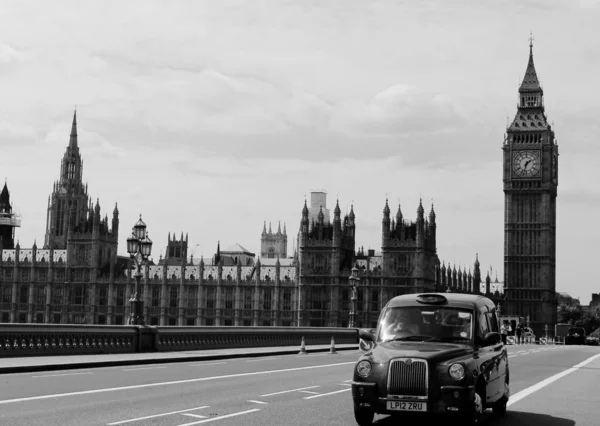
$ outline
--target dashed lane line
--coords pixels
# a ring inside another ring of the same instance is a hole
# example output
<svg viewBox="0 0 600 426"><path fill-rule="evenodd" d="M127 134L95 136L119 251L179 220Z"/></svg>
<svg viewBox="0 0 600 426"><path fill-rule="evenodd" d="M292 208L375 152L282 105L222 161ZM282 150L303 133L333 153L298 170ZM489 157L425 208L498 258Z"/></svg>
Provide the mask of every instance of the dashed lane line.
<svg viewBox="0 0 600 426"><path fill-rule="evenodd" d="M245 361L247 362L256 362L268 360L280 359L277 357L267 357L263 358L260 358L248 360Z"/></svg>
<svg viewBox="0 0 600 426"><path fill-rule="evenodd" d="M268 404L268 402L261 401L257 400L248 400L247 402L255 403L260 404Z"/></svg>
<svg viewBox="0 0 600 426"><path fill-rule="evenodd" d="M317 394L321 394L319 392L309 391L300 391L302 393L315 394L319 395Z"/></svg>
<svg viewBox="0 0 600 426"><path fill-rule="evenodd" d="M202 363L192 364L188 365L189 367L206 366L222 364L224 364L227 362L206 362Z"/></svg>
<svg viewBox="0 0 600 426"><path fill-rule="evenodd" d="M349 391L350 389L351 388L347 388L340 390L326 393L315 395L302 398L307 400L320 397L327 396L340 393L343 392Z"/></svg>
<svg viewBox="0 0 600 426"><path fill-rule="evenodd" d="M107 423L107 426L111 426L123 424L133 422L166 416L176 414L185 413L191 411L199 410L210 407L208 406L202 406L198 407L182 410L175 411L164 413L147 416L141 417L109 423Z"/></svg>
<svg viewBox="0 0 600 426"><path fill-rule="evenodd" d="M160 369L165 369L169 367L165 366L154 366L152 367L140 367L127 369L123 369L123 371L133 371L141 370Z"/></svg>
<svg viewBox="0 0 600 426"><path fill-rule="evenodd" d="M322 368L329 368L356 364L353 360L352 362L346 362L330 364L324 364L313 366L308 366L274 370L259 371L218 376L205 377L164 382L159 382L110 388L105 388L71 392L66 393L42 395L30 397L26 397L4 400L0 400L0 405L21 402L25 402L64 397L95 394L119 391L148 388L172 385L177 385L227 379L233 378L264 375L289 372L295 371L312 370Z"/></svg>
<svg viewBox="0 0 600 426"><path fill-rule="evenodd" d="M252 410L248 410L241 412L229 414L227 415L219 416L195 422L178 425L179 426L191 426L210 422L242 415L247 414L254 412L260 411L260 409L250 409Z"/></svg>
<svg viewBox="0 0 600 426"><path fill-rule="evenodd" d="M312 389L320 387L321 386L315 385L317 386L312 386L299 388L271 393L260 395L260 397L266 397L276 395L300 391L309 392L305 390L308 389Z"/></svg>
<svg viewBox="0 0 600 426"><path fill-rule="evenodd" d="M93 374L93 372L79 372L75 373L71 373L55 374L40 375L34 376L30 376L33 378L55 377L59 377L76 375Z"/></svg>
<svg viewBox="0 0 600 426"><path fill-rule="evenodd" d="M183 416L186 416L201 419L205 419L208 417L206 416L200 415L188 413L182 413Z"/></svg>

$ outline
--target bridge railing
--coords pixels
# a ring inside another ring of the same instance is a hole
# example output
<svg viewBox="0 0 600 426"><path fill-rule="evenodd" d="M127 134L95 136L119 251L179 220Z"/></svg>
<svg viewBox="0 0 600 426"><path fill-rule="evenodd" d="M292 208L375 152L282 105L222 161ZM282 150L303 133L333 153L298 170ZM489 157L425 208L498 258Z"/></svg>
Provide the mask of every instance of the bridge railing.
<svg viewBox="0 0 600 426"><path fill-rule="evenodd" d="M358 344L358 329L310 327L238 327L192 326L188 327L170 326L125 326L91 325L23 324L0 324L0 358L8 357L92 354L106 354L215 349L289 346L300 345L303 336L307 345L328 345L333 337L336 344Z"/></svg>

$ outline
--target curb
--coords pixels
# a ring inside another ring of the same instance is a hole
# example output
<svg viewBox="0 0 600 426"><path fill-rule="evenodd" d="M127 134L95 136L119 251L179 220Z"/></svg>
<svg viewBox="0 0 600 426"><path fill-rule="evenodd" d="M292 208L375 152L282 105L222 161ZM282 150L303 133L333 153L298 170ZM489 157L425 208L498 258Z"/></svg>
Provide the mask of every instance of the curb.
<svg viewBox="0 0 600 426"><path fill-rule="evenodd" d="M0 375L7 374L48 371L68 370L120 366L142 365L149 364L159 364L221 360L226 359L249 358L256 358L265 356L284 355L298 355L299 351L295 350L276 351L257 353L219 354L190 356L184 357L160 358L135 359L119 360L95 361L67 364L34 365L20 366L0 367ZM318 349L306 349L307 353L329 352L331 348L320 348ZM359 350L358 344L356 347L337 347L337 351Z"/></svg>

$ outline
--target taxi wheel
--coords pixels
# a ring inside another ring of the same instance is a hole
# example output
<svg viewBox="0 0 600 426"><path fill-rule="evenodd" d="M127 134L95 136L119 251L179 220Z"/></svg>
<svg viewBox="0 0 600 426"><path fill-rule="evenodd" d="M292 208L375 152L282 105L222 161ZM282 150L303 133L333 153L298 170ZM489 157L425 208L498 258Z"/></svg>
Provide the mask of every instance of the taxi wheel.
<svg viewBox="0 0 600 426"><path fill-rule="evenodd" d="M374 416L374 412L373 411L354 407L354 413L355 419L358 425L363 426L371 426L373 423Z"/></svg>

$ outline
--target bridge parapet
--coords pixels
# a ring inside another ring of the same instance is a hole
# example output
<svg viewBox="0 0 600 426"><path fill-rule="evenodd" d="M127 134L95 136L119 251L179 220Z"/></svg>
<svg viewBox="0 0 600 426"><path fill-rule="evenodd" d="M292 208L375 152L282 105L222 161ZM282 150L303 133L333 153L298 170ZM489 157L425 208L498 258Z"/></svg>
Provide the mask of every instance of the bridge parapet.
<svg viewBox="0 0 600 426"><path fill-rule="evenodd" d="M39 324L2 324L0 328L0 357L25 356L39 356L83 354L120 353L136 352L140 334L137 327L123 326Z"/></svg>
<svg viewBox="0 0 600 426"><path fill-rule="evenodd" d="M337 344L358 344L358 329L313 327L237 327L193 326L189 327L167 326L154 327L148 326L68 325L42 324L1 324L0 329L0 358L7 357L127 353L146 352L265 347L288 346L300 345L303 336L307 345L325 345L330 343L332 336Z"/></svg>

